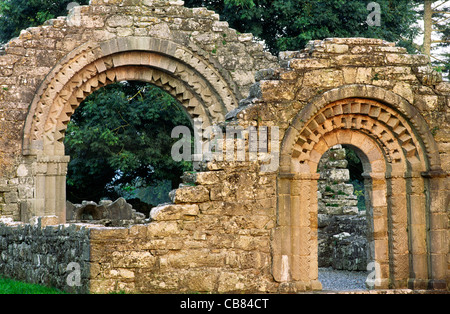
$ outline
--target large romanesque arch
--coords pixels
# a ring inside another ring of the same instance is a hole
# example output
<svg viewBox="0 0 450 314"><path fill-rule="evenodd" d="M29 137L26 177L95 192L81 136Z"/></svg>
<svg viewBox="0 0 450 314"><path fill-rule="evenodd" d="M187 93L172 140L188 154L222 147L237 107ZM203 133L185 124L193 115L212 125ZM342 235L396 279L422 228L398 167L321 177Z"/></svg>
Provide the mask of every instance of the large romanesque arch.
<svg viewBox="0 0 450 314"><path fill-rule="evenodd" d="M215 68L200 58L196 57L188 50L182 46L166 40L143 37L127 37L119 39L114 39L98 44L86 44L71 53L70 59L64 64L59 64L48 76L33 100L25 125L23 149L25 154L64 155L64 149L62 141L64 137L64 132L72 114L83 100L92 92L112 82L128 80L138 80L148 82L160 87L176 98L192 118L199 118L203 120L206 127L224 120L226 113L236 107L238 102L235 92Z"/></svg>
<svg viewBox="0 0 450 314"><path fill-rule="evenodd" d="M189 292L296 292L321 289L317 264L317 165L323 153L336 144L351 145L363 161L369 207L370 260L375 262L376 288L448 289L448 226L450 157L449 130L450 85L433 72L428 57L407 54L406 50L378 39L337 38L311 42L303 52L281 52L278 62L247 34L239 34L207 9L186 9L180 1L92 0L90 6L76 7L69 17L52 20L41 27L27 29L8 44L0 60L0 216L17 220L6 226L0 221L0 271L28 280L42 277L42 272L57 286L67 290L67 274L60 274L66 263L78 262L83 267L80 291L102 292L123 291L146 293ZM93 225L44 227L49 224L65 221L65 179L68 157L64 156L63 137L70 117L85 97L102 86L120 80L141 80L157 85L175 97L193 118L202 118L205 127L218 122L248 130L244 147L252 150L245 160L212 161L202 165L202 171L185 177L189 182L173 192L173 203L159 206L151 211L151 222L126 228L111 228ZM33 228L25 227L19 221L37 221ZM44 261L37 270L34 260ZM271 167L265 167L272 152ZM39 243L57 243L50 248ZM255 135L262 140L255 147ZM9 265L23 265L19 271ZM56 255L62 262L53 264Z"/></svg>
<svg viewBox="0 0 450 314"><path fill-rule="evenodd" d="M0 76L2 85L1 100L15 111L8 129L23 130L21 134L14 130L14 138L8 141L9 153L2 161L5 175L17 178L14 184L9 184L16 196L15 203L9 205L11 209L0 214L12 216L25 222L34 216L57 215L61 222L65 222L65 178L69 156L65 156L63 143L66 128L71 116L79 105L90 93L113 82L128 80L139 80L154 84L172 95L184 108L192 120L201 120L203 128L224 121L227 113L236 108L254 81L254 74L257 69L272 65L276 58L263 51L263 46L253 41L251 34L239 34L225 22L221 22L217 14L204 8L190 9L183 7L181 2L153 1L131 1L125 0L118 2L94 1L88 6L79 6L72 9L68 16L48 21L44 26L27 29L6 45L5 52L0 58L3 67Z"/></svg>

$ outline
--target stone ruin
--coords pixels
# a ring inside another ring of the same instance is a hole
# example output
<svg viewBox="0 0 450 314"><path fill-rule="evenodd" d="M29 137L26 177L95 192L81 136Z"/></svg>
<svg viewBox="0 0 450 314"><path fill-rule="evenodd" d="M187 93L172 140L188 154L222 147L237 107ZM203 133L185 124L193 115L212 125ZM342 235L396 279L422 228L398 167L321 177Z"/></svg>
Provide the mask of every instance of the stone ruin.
<svg viewBox="0 0 450 314"><path fill-rule="evenodd" d="M142 0L92 0L90 5L74 8L70 16L49 20L42 26L27 29L7 44L0 60L0 217L14 220L0 225L0 274L23 280L47 284L68 290L66 266L74 262L80 264L81 286L76 291L98 293L120 291L143 293L203 292L208 293L256 292L265 293L322 290L318 275L318 225L323 231L332 229L318 208L317 187L320 176L316 168L322 155L337 144L358 147L364 167L367 210L367 238L370 244L370 261L377 264L376 289L447 289L450 277L448 235L450 152L450 83L441 81L434 73L428 56L408 54L405 48L374 38L330 38L310 42L304 50L272 56L251 34L240 34L207 8L185 8L182 1ZM151 222L118 229L88 224L66 224L66 174L70 156L65 156L64 137L70 117L87 95L109 84L124 80L140 80L159 86L177 99L191 117L203 119L202 130L224 122L234 126L279 129L279 145L270 145L277 167L268 171L262 155L241 161L211 162L195 176L195 185L185 185L172 193L174 204L152 209ZM353 231L335 227L343 242ZM345 215L331 214L333 220L349 220L359 215ZM337 210L332 205L324 209ZM336 256L341 252L334 246Z"/></svg>
<svg viewBox="0 0 450 314"><path fill-rule="evenodd" d="M367 225L365 211L359 211L357 205L358 201L354 191L353 185L349 183L350 179L350 172L347 168L348 162L346 159L346 149L340 145L336 145L324 154L319 163L318 169L320 176L318 183L318 257L319 267L331 267L338 270L359 271L365 271L368 263L368 256Z"/></svg>
<svg viewBox="0 0 450 314"><path fill-rule="evenodd" d="M80 223L79 222L100 224L111 227L126 226L148 222L144 213L137 212L124 198L120 198L115 201L107 200L102 200L98 204L92 201L83 201L82 204L73 204L67 200L66 205L66 218L68 222Z"/></svg>

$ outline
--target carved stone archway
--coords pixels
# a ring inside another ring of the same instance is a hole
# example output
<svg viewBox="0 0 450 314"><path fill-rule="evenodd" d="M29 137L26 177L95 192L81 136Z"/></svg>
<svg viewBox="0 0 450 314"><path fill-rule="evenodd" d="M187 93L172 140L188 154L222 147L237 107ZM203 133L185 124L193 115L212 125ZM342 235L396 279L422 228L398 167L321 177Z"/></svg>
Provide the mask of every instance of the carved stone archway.
<svg viewBox="0 0 450 314"><path fill-rule="evenodd" d="M446 271L436 262L444 257L433 253L443 249L432 248L433 231L428 231L431 221L439 218L432 205L442 197L439 186L443 183L439 166L440 162L432 137L415 109L399 96L375 87L348 86L329 91L302 109L291 125L283 141L278 186L278 225L274 232L273 274L276 281L294 285L296 289L322 289L318 280L317 239L317 166L322 155L334 145L343 144L355 148L363 162L370 205L368 209L370 236L371 261L378 263L376 288L423 288L442 285L442 275Z"/></svg>
<svg viewBox="0 0 450 314"><path fill-rule="evenodd" d="M128 37L108 41L100 44L85 44L60 63L48 76L35 96L25 125L23 149L25 155L36 155L59 156L64 154L62 143L67 125L73 112L88 95L98 89L113 82L128 80L139 80L151 83L162 88L178 100L193 118L202 118L205 128L214 122L223 121L226 113L236 107L238 101L232 83L228 81L210 64L195 56L183 47L167 40L141 37Z"/></svg>
<svg viewBox="0 0 450 314"><path fill-rule="evenodd" d="M61 221L65 222L65 178L70 157L65 155L64 142L65 132L71 116L79 105L89 94L110 83L131 80L137 80L151 83L161 88L177 99L191 118L201 120L203 128L225 120L225 114L238 106L239 92L232 81L221 73L215 66L182 46L168 40L145 37L128 37L114 39L100 43L87 43L72 52L59 63L47 77L34 97L25 125L23 147L23 155L36 164L35 196L28 216L57 215Z"/></svg>

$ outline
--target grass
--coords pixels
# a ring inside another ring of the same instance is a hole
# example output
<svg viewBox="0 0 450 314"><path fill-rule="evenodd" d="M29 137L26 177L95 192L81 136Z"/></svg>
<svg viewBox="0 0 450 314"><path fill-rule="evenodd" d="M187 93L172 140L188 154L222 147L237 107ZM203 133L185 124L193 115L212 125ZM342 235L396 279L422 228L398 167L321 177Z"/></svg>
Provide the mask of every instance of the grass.
<svg viewBox="0 0 450 314"><path fill-rule="evenodd" d="M66 293L57 289L46 287L34 284L30 284L5 278L0 277L0 294L64 294Z"/></svg>

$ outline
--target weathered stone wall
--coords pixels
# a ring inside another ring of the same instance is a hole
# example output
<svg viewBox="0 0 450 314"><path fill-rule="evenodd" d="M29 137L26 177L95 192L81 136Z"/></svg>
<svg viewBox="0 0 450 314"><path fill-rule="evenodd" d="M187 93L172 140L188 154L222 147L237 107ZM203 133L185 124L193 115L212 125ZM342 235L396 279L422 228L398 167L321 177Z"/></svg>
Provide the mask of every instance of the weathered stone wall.
<svg viewBox="0 0 450 314"><path fill-rule="evenodd" d="M332 267L339 270L360 271L366 271L369 260L369 252L367 220L365 210L360 212L357 206L357 197L354 193L354 186L346 182L350 181L350 173L346 156L346 150L340 144L333 147L323 155L319 163L318 169L320 176L318 183L318 261L319 267Z"/></svg>
<svg viewBox="0 0 450 314"><path fill-rule="evenodd" d="M88 6L75 7L67 17L61 17L47 21L44 26L29 28L5 45L4 53L0 57L0 187L7 186L9 194L0 200L0 215L28 222L33 216L55 215L55 207L64 205L65 200L56 200L56 205L46 203L45 199L64 194L64 189L58 189L64 180L68 158L55 158L55 154L64 154L63 145L56 153L52 145L61 145L67 120L81 101L90 93L107 84L122 80L144 80L155 84L174 96L193 118L201 118L205 121L223 119L228 111L238 106L238 101L246 95L254 81L255 70L276 66L276 58L263 50L263 46L255 42L251 34L241 34L228 27L228 23L220 20L218 15L204 8L185 8L182 1L139 1L131 0L109 1L96 0ZM56 123L56 135L47 134L52 127L50 120ZM53 175L51 179L44 178L49 174ZM51 141L50 147L43 142ZM48 192L51 187L56 191Z"/></svg>
<svg viewBox="0 0 450 314"><path fill-rule="evenodd" d="M38 218L34 224L15 223L7 219L0 220L0 272L2 276L37 284L58 288L65 291L79 293L89 293L90 261L89 229L81 226L71 225L52 225L57 221L57 217ZM76 263L76 267L72 267L71 263Z"/></svg>
<svg viewBox="0 0 450 314"><path fill-rule="evenodd" d="M152 222L147 225L136 226L126 229L113 229L103 228L91 230L91 291L103 291L120 290L157 293L178 292L213 292L218 293L241 292L278 292L278 284L273 282L271 274L271 234L276 218L275 207L276 177L274 173L258 173L258 163L231 163L210 163L208 171L195 174L196 186L186 186L176 191L174 204L164 205L153 209L151 213Z"/></svg>

